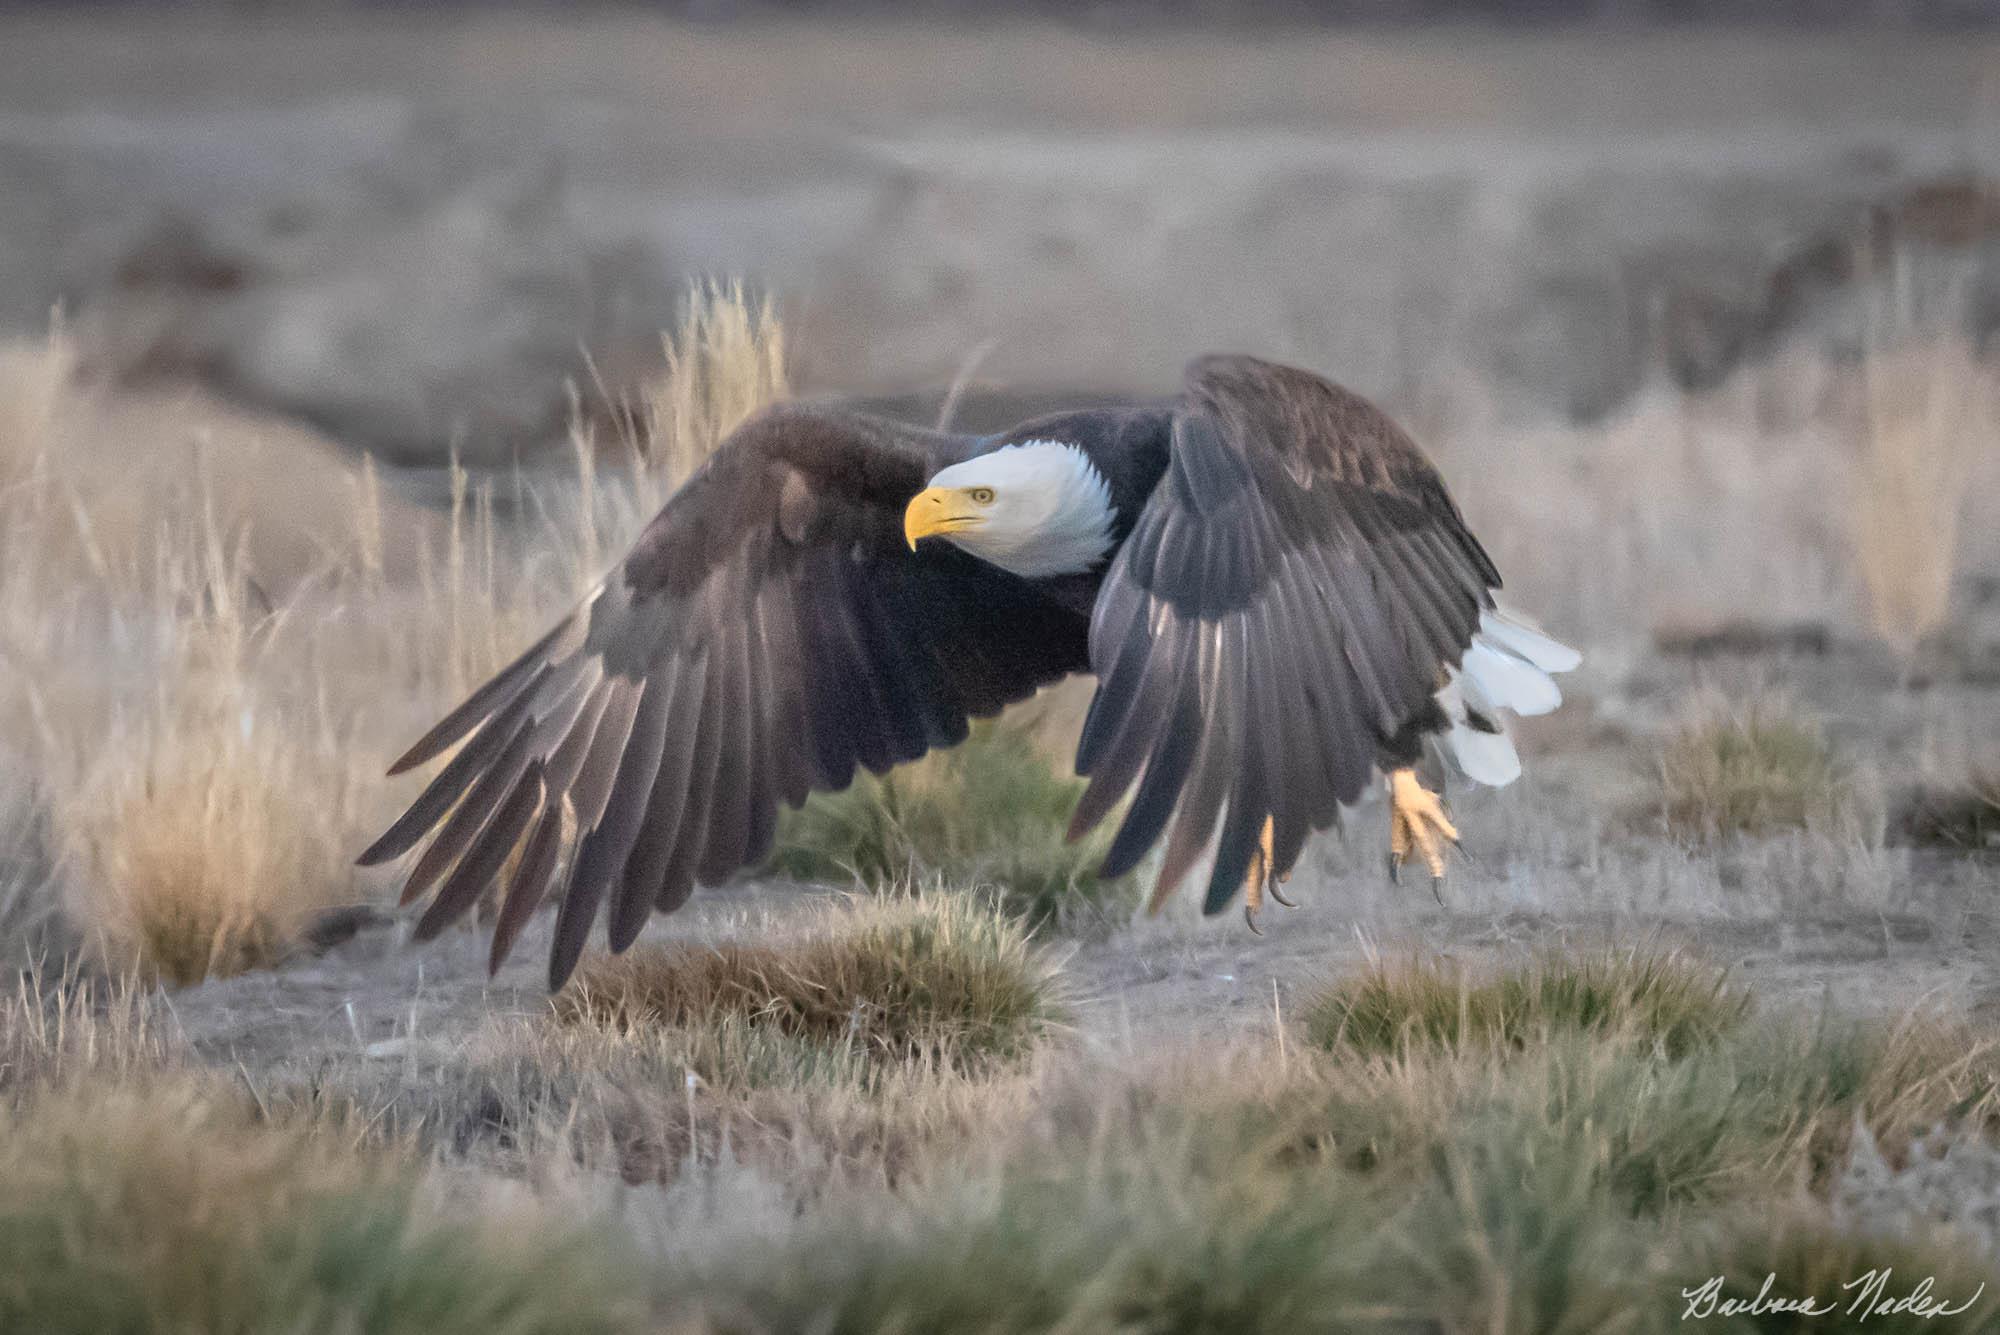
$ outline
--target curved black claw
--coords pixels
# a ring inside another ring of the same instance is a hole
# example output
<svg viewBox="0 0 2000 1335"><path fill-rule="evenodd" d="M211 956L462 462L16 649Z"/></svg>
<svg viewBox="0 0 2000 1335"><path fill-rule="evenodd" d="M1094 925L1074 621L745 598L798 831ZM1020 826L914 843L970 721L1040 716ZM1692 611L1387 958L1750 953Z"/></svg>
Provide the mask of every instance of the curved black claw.
<svg viewBox="0 0 2000 1335"><path fill-rule="evenodd" d="M1245 922L1252 934L1260 937L1264 934L1258 924L1255 910L1246 903L1244 910Z"/></svg>
<svg viewBox="0 0 2000 1335"><path fill-rule="evenodd" d="M1400 875L1401 861L1392 850L1387 856L1387 869L1389 879L1392 885L1401 886Z"/></svg>
<svg viewBox="0 0 2000 1335"><path fill-rule="evenodd" d="M1298 908L1297 902L1286 897L1275 880L1266 887L1265 893L1278 904L1287 908Z"/></svg>

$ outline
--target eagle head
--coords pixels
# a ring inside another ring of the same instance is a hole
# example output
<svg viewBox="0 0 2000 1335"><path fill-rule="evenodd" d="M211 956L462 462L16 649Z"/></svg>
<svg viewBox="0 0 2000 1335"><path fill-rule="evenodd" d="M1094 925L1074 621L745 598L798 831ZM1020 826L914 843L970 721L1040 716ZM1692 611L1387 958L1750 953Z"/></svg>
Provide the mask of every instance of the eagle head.
<svg viewBox="0 0 2000 1335"><path fill-rule="evenodd" d="M1079 447L1064 442L1033 440L1003 447L947 467L932 477L928 486L909 502L904 517L905 534L912 551L923 538L938 537L1023 578L1044 578L1087 571L1099 562L1111 547L1114 512L1107 482Z"/></svg>

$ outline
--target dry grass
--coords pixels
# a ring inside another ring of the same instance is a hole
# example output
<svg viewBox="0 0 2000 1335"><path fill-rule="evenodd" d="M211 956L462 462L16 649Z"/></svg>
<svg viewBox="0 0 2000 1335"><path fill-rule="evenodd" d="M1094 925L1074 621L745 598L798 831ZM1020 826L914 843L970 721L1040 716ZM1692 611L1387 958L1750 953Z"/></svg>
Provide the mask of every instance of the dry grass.
<svg viewBox="0 0 2000 1335"><path fill-rule="evenodd" d="M656 497L644 498L652 509L701 464L736 426L760 409L789 397L785 336L769 298L753 304L740 285L711 283L698 287L691 296L678 331L664 342L665 368L645 394L643 443L647 470L661 488Z"/></svg>
<svg viewBox="0 0 2000 1335"><path fill-rule="evenodd" d="M60 912L72 938L115 973L134 969L177 983L265 963L286 953L296 927L320 908L356 899L346 853L379 812L369 795L380 733L366 728L380 683L347 672L352 663L409 655L414 636L400 618L434 599L416 589L391 597L392 573L418 571L435 529L426 516L383 499L369 476L284 436L264 442L247 465L232 448L209 451L200 427L170 416L157 454L121 472L120 459L142 445L118 433L131 425L69 382L70 355L57 338L35 359L14 353L3 454L12 484L0 490L0 741L19 759L33 789L18 797L39 815L26 827L57 861L41 885L43 915ZM396 692L439 688L438 675L404 668ZM314 548L309 557L264 539L275 529ZM286 507L302 500L317 511L301 532ZM345 545L317 539L345 526ZM9 854L30 863L37 850L24 845Z"/></svg>
<svg viewBox="0 0 2000 1335"><path fill-rule="evenodd" d="M936 893L863 903L831 913L799 940L781 944L725 943L644 948L592 963L555 1002L557 1017L566 1023L603 1025L625 1033L670 1028L704 1034L711 1051L735 1051L738 1059L768 1052L751 1041L766 1035L805 1042L805 1050L788 1052L789 1061L807 1067L841 1066L843 1058L973 1072L1022 1055L1061 1018L1052 972L1030 950L1020 924L963 896Z"/></svg>
<svg viewBox="0 0 2000 1335"><path fill-rule="evenodd" d="M141 970L178 986L270 964L293 950L299 930L318 912L358 898L347 853L365 811L353 766L326 764L350 744L327 719L316 739L308 730L314 720L289 716L250 687L258 671L240 614L226 607L213 614L214 627L189 626L175 660L148 706L113 717L79 772L52 775L52 809L69 865L73 919L114 970Z"/></svg>
<svg viewBox="0 0 2000 1335"><path fill-rule="evenodd" d="M2000 385L1959 341L1877 349L1865 362L1860 459L1849 490L1848 520L1871 626L1906 659L1945 622L1959 556L1959 534L1975 460L2000 433Z"/></svg>
<svg viewBox="0 0 2000 1335"><path fill-rule="evenodd" d="M1656 627L1817 627L1879 635L1907 646L1940 625L1953 569L1990 567L2000 555L1989 497L2000 482L2000 453L1990 449L1997 404L1992 360L1954 332L1909 319L1851 331L1864 356L1840 359L1809 341L1742 368L1714 390L1688 394L1653 385L1605 421L1584 426L1520 425L1471 390L1425 439L1519 601L1560 634L1603 647L1647 638Z"/></svg>
<svg viewBox="0 0 2000 1335"><path fill-rule="evenodd" d="M1037 1063L1017 1063L971 1075L918 1062L893 1062L730 1016L702 1026L624 1029L535 1018L496 1019L447 1041L414 1045L403 1060L385 1062L360 1055L259 1082L258 1098L275 1113L369 1127L372 1138L421 1146L427 1153L513 1175L534 1176L557 1164L635 1184L679 1185L725 1165L757 1173L788 1212L840 1192L891 1189L950 1163L966 1146L983 1144L1023 1121L1033 1105Z"/></svg>
<svg viewBox="0 0 2000 1335"><path fill-rule="evenodd" d="M105 966L182 984L270 963L292 951L299 927L321 910L381 893L352 875L349 860L395 803L379 767L420 725L495 669L578 592L601 578L605 553L622 549L656 503L741 417L783 391L782 333L767 308L752 310L734 289L697 292L648 411L639 468L602 478L590 440L578 434L577 486L530 492L528 533L507 533L496 516L491 488L454 469L450 513L435 516L387 497L371 467L341 463L318 441L221 415L214 426L183 404L147 417L116 395L79 386L65 339L0 356L0 742L35 780L33 828L59 859L58 875L10 884L0 918L12 956L48 941L48 915L58 910ZM38 850L22 847L16 862L32 868Z"/></svg>
<svg viewBox="0 0 2000 1335"><path fill-rule="evenodd" d="M187 1055L171 1017L157 996L128 979L87 978L73 974L51 977L32 969L21 973L11 993L0 994L0 1105L17 1106L43 1095L85 1083L141 1085L180 1066Z"/></svg>
<svg viewBox="0 0 2000 1335"><path fill-rule="evenodd" d="M602 442L593 421L580 411L573 415L570 437L580 495L575 515L565 507L547 510L542 540L568 553L577 596L595 582L672 494L736 427L755 412L790 397L784 329L769 298L753 302L740 283L699 283L690 291L678 327L663 338L664 366L635 404L609 403L614 439ZM595 392L608 399L608 388L599 384ZM604 474L607 462L617 467L614 475Z"/></svg>
<svg viewBox="0 0 2000 1335"><path fill-rule="evenodd" d="M1661 812L1668 833L1698 842L1796 829L1842 833L1855 813L1855 791L1850 771L1815 724L1783 698L1760 693L1738 702L1712 692L1697 696L1662 746L1658 760Z"/></svg>

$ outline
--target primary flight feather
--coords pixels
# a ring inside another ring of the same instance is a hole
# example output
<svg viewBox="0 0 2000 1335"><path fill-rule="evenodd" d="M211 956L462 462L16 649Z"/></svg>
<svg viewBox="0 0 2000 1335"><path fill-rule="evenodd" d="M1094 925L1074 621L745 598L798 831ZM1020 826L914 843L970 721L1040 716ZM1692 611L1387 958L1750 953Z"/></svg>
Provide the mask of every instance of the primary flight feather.
<svg viewBox="0 0 2000 1335"><path fill-rule="evenodd" d="M769 854L779 807L965 739L969 719L990 715L1070 673L1095 672L1099 684L1078 743L1076 770L1089 778L1071 829L1087 831L1130 797L1104 871L1122 875L1165 839L1156 904L1213 848L1205 910L1220 912L1247 882L1251 907L1380 769L1390 786L1392 867L1415 851L1437 876L1455 830L1413 770L1433 735L1475 781L1504 784L1520 772L1499 711L1544 712L1560 698L1549 675L1576 666L1577 654L1495 608L1499 576L1420 449L1373 404L1310 373L1239 356L1193 362L1179 397L1164 406L1057 413L987 437L925 431L858 414L796 406L770 408L742 424L663 508L604 582L540 641L443 719L391 767L395 775L459 749L360 861L377 864L423 847L405 885L406 904L434 890L417 932L428 938L462 915L511 866L490 953L496 969L546 896L559 896L549 986L567 980L602 909L612 950L624 950L649 918Z"/></svg>

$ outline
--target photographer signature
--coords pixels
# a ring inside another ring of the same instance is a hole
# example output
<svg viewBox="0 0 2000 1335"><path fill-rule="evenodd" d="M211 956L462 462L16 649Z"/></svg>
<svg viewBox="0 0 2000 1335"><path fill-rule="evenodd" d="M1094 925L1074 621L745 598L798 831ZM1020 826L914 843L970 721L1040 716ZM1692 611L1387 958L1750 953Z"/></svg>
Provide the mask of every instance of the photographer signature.
<svg viewBox="0 0 2000 1335"><path fill-rule="evenodd" d="M1696 1287L1680 1291L1685 1304L1681 1320L1701 1320L1714 1316L1756 1316L1770 1314L1825 1316L1840 1311L1859 1320L1900 1315L1927 1319L1958 1316L1970 1309L1984 1293L1984 1283L1961 1303L1935 1293L1935 1278L1926 1276L1905 1293L1891 1292L1892 1268L1870 1270L1840 1286L1842 1297L1814 1294L1787 1295L1775 1292L1776 1276L1768 1273L1753 1297L1733 1297L1725 1295L1725 1276L1715 1275Z"/></svg>

